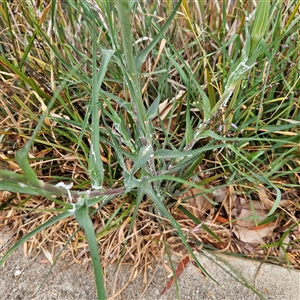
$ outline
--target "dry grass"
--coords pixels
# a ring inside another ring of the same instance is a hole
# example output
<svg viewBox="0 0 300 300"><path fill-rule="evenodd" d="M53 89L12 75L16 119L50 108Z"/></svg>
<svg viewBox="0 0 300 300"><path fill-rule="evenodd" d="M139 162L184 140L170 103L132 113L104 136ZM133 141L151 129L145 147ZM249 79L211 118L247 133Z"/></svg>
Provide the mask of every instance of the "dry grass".
<svg viewBox="0 0 300 300"><path fill-rule="evenodd" d="M299 32L296 25L285 34L292 21L292 15L300 9L286 3L280 9L282 17L278 31L283 37L277 42L271 27L265 40L279 50L274 56L260 56L254 69L236 90L229 105L207 121L207 128L227 140L218 140L208 136L196 141L194 148L215 146L204 151L195 171L187 178L180 170L170 174L194 182L201 182L200 187L190 189L177 182L164 181L165 205L180 225L191 246L197 250L212 249L218 252L238 253L253 258L300 268L299 260L300 252L299 203L300 197L299 154ZM15 159L15 152L26 144L53 94L62 82L62 78L68 78L29 153L30 163L39 178L49 183L61 181L74 183L74 189L79 191L89 188L88 153L91 142L90 130L85 130L80 137L91 91L91 40L88 30L90 23L76 7L59 1L55 17L57 24L51 29L51 3L34 11L20 0L7 3L7 13L1 8L0 115L0 168L22 173ZM193 83L188 87L184 77L193 76L207 94L212 105L216 103L222 95L225 83L234 61L240 54L245 38L245 11L253 11L253 2L241 4L236 1L228 1L228 5L222 7L222 1L211 1L206 4L195 1L183 1L180 11L168 30L166 36L148 56L141 68L143 99L146 107L150 107L159 93L162 99L159 109L160 115L152 120L156 134L154 144L158 147L164 144L164 149L184 148L184 142L192 142L191 137L183 142L187 133L187 113L191 114L189 128L197 128L199 119L204 119L200 93ZM185 249L170 222L156 210L151 199L142 199L135 216L135 192L116 197L99 210L100 203L90 208L103 264L124 263L133 265L128 282L142 272L167 248L185 256ZM42 197L10 192L0 192L2 230L8 230L15 241L60 213L65 204L63 199L46 199ZM63 255L71 254L75 262L86 265L89 260L88 246L75 219L69 217L42 231L24 244L24 252L30 255L42 250L51 264L67 242ZM151 39L157 34L155 26L150 26L151 9L156 5L155 23L164 23L171 12L171 0L165 5L154 2L143 10L139 4L134 12L135 51L139 52L146 47L147 42L137 42L141 38ZM101 124L101 158L105 165L105 189L121 187L123 178L119 162L106 126ZM102 89L129 102L129 94L122 81L122 72L115 59L107 73ZM107 125L113 134L119 135L113 120L107 118L112 109L123 116L124 125L132 136L136 134L132 118L118 101L111 101L111 108L105 103ZM281 190L282 196L276 212L269 216L276 194L274 188L259 181L263 172L272 184ZM113 47L112 34L103 22L98 43L108 48ZM240 156L221 146L228 142L239 151ZM248 242L240 227L246 228L251 235ZM125 162L129 171L133 163L129 154ZM122 151L129 152L129 146L122 144ZM173 159L165 159L167 164L178 163ZM96 18L104 19L104 9ZM236 35L236 42L229 42ZM193 214L201 225L189 213Z"/></svg>

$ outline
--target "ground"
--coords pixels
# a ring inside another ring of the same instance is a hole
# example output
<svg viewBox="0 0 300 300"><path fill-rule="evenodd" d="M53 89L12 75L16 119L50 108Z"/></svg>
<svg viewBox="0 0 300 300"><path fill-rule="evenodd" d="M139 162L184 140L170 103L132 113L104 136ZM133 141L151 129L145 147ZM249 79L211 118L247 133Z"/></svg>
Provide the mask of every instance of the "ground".
<svg viewBox="0 0 300 300"><path fill-rule="evenodd" d="M68 300L95 300L96 296L92 268L88 263L86 267L74 263L72 257L63 257L51 271L41 288L42 281L47 275L51 266L44 255L40 254L36 257L24 257L23 249L19 248L7 261L0 271L0 300L49 300L53 299ZM251 300L260 299L253 291L239 283L202 254L197 255L205 269L219 282L219 285L205 275L189 261L178 281L180 300L205 299L236 299ZM274 299L291 300L299 299L300 291L299 285L300 275L298 271L290 271L282 267L221 255L222 259L226 259L239 272L268 300ZM170 277L166 260L148 267L148 274L139 274L135 280L120 294L116 293L127 285L127 274L130 270L129 266L125 266L117 273L119 278L114 286L113 282L116 275L114 266L109 266L106 270L106 285L109 296L115 295L109 299L133 300L176 299L176 291L174 283L161 297L160 294ZM178 262L179 258L174 256L173 260Z"/></svg>

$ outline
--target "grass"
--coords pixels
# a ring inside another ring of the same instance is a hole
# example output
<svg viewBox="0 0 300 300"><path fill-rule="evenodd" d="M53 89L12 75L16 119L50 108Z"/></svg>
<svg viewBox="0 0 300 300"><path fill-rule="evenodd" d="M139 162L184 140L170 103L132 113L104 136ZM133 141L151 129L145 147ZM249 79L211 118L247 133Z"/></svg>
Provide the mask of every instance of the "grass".
<svg viewBox="0 0 300 300"><path fill-rule="evenodd" d="M20 0L11 3L5 0L0 10L1 38L0 48L1 104L0 108L1 210L6 225L13 231L15 224L25 216L32 219L15 233L19 239L2 258L1 263L19 246L25 242L31 250L37 242L41 245L69 243L72 253L77 253L88 242L94 267L99 299L105 298L101 265L131 261L134 269L142 270L164 247L179 252L184 249L206 274L210 277L191 251L196 248L229 252L299 268L299 129L300 121L299 106L300 70L299 49L299 1L260 1L257 9L251 0L242 4L238 2L167 1L163 5L156 1L135 2L115 1L53 1L49 4L37 2L35 7Z"/></svg>

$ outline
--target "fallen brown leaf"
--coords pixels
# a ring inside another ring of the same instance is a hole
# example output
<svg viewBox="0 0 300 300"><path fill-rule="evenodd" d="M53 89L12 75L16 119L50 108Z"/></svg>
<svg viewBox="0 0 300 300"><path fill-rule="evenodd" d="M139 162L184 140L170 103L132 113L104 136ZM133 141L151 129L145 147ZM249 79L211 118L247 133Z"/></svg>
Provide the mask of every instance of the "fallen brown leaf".
<svg viewBox="0 0 300 300"><path fill-rule="evenodd" d="M180 275L187 264L189 260L189 256L187 254L187 256L183 258L179 264L179 265L176 271L176 273L175 275L177 279L179 276ZM168 282L166 286L163 290L160 295L164 294L167 289L171 287L171 286L174 282L174 276L172 276L170 280Z"/></svg>
<svg viewBox="0 0 300 300"><path fill-rule="evenodd" d="M264 244L263 238L264 238L270 235L276 227L274 223L269 223L268 226L255 230L251 230L248 228L237 225L234 226L233 231L233 232L237 238L246 243L257 244Z"/></svg>
<svg viewBox="0 0 300 300"><path fill-rule="evenodd" d="M193 188L189 190L183 195L183 199L189 199L190 208L189 209L193 215L194 215L198 218L201 219L205 213L209 210L213 209L214 206L209 201L207 198L213 200L213 198L212 193L207 193L206 195L200 194L202 193L206 190L210 188L208 185L205 185L202 190L201 187L197 188Z"/></svg>

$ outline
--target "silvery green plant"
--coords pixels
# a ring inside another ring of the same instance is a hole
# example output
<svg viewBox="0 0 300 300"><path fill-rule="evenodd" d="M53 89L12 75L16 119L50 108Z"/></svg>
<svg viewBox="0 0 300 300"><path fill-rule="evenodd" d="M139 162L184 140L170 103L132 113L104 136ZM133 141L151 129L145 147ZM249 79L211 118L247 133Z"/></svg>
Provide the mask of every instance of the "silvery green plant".
<svg viewBox="0 0 300 300"><path fill-rule="evenodd" d="M74 191L71 184L60 182L54 185L39 180L29 162L28 155L43 125L60 93L72 76L72 71L55 92L26 146L17 152L16 160L24 174L18 174L4 170L0 172L1 189L10 191L35 195L42 195L50 199L62 197L67 200L64 211L26 235L17 242L1 260L2 264L12 252L23 243L37 233L63 219L74 216L85 232L89 245L94 268L98 299L106 299L98 247L89 210L94 204L98 204L100 210L116 196L131 193L136 195L135 207L129 231L132 230L139 207L145 195L153 201L154 212L168 219L192 257L207 275L206 271L201 265L193 253L181 228L166 207L168 195L164 190L163 184L170 186L170 194L180 186L199 187L197 183L188 181L201 159L201 155L206 151L212 151L227 147L237 158L249 163L260 175L253 175L255 180L259 180L274 188L277 192L276 201L269 215L275 211L279 204L280 192L249 159L242 154L233 144L235 139L225 137L211 130L209 125L214 115L222 108L235 103L229 103L233 94L255 65L257 57L262 53L262 47L268 27L270 1L260 1L253 15L249 17L246 29L246 39L241 56L231 68L222 94L217 104L213 105L196 78L180 55L174 59L170 50L175 50L171 42L165 50L187 87L194 85L202 100L203 108L203 120L200 120L196 129L189 123L189 113L186 118L187 128L181 145L177 148L171 145L169 149L156 143L154 138L156 134L151 121L159 115L159 96L147 109L143 103L139 71L147 56L161 40L182 2L177 2L170 16L161 28L155 27L158 33L144 49L134 56L131 17L135 1L117 0L116 4L121 34L122 45L113 39L113 49L102 48L100 66L98 66L99 56L99 49L95 15L105 10L98 9L105 6L107 11L111 9L112 1L92 1L93 6L83 0L82 5L92 20L91 36L92 44L92 77L90 82L92 91L81 134L78 142L79 146L85 130L90 133L91 139L87 171L90 177L91 189L82 191ZM105 189L104 168L100 153L99 145L104 139L98 124L103 124L107 130L110 140L110 144L115 153L123 175L123 186L115 189ZM111 62L120 65L123 73L123 85L130 91L130 102L123 101L101 88L104 78ZM130 132L124 124L124 120L112 106L111 101L115 101L133 118L136 128ZM209 136L212 141L202 148L194 149L196 142ZM104 28L113 33L112 24L102 15ZM3 58L2 62L18 74L15 66ZM113 122L114 132L107 126L105 116ZM128 170L125 162L128 158L132 163L132 168ZM124 152L120 145L125 145L129 150ZM53 12L55 13L55 1L53 1ZM177 63L177 59L181 62L182 67ZM105 103L106 110L102 109Z"/></svg>

